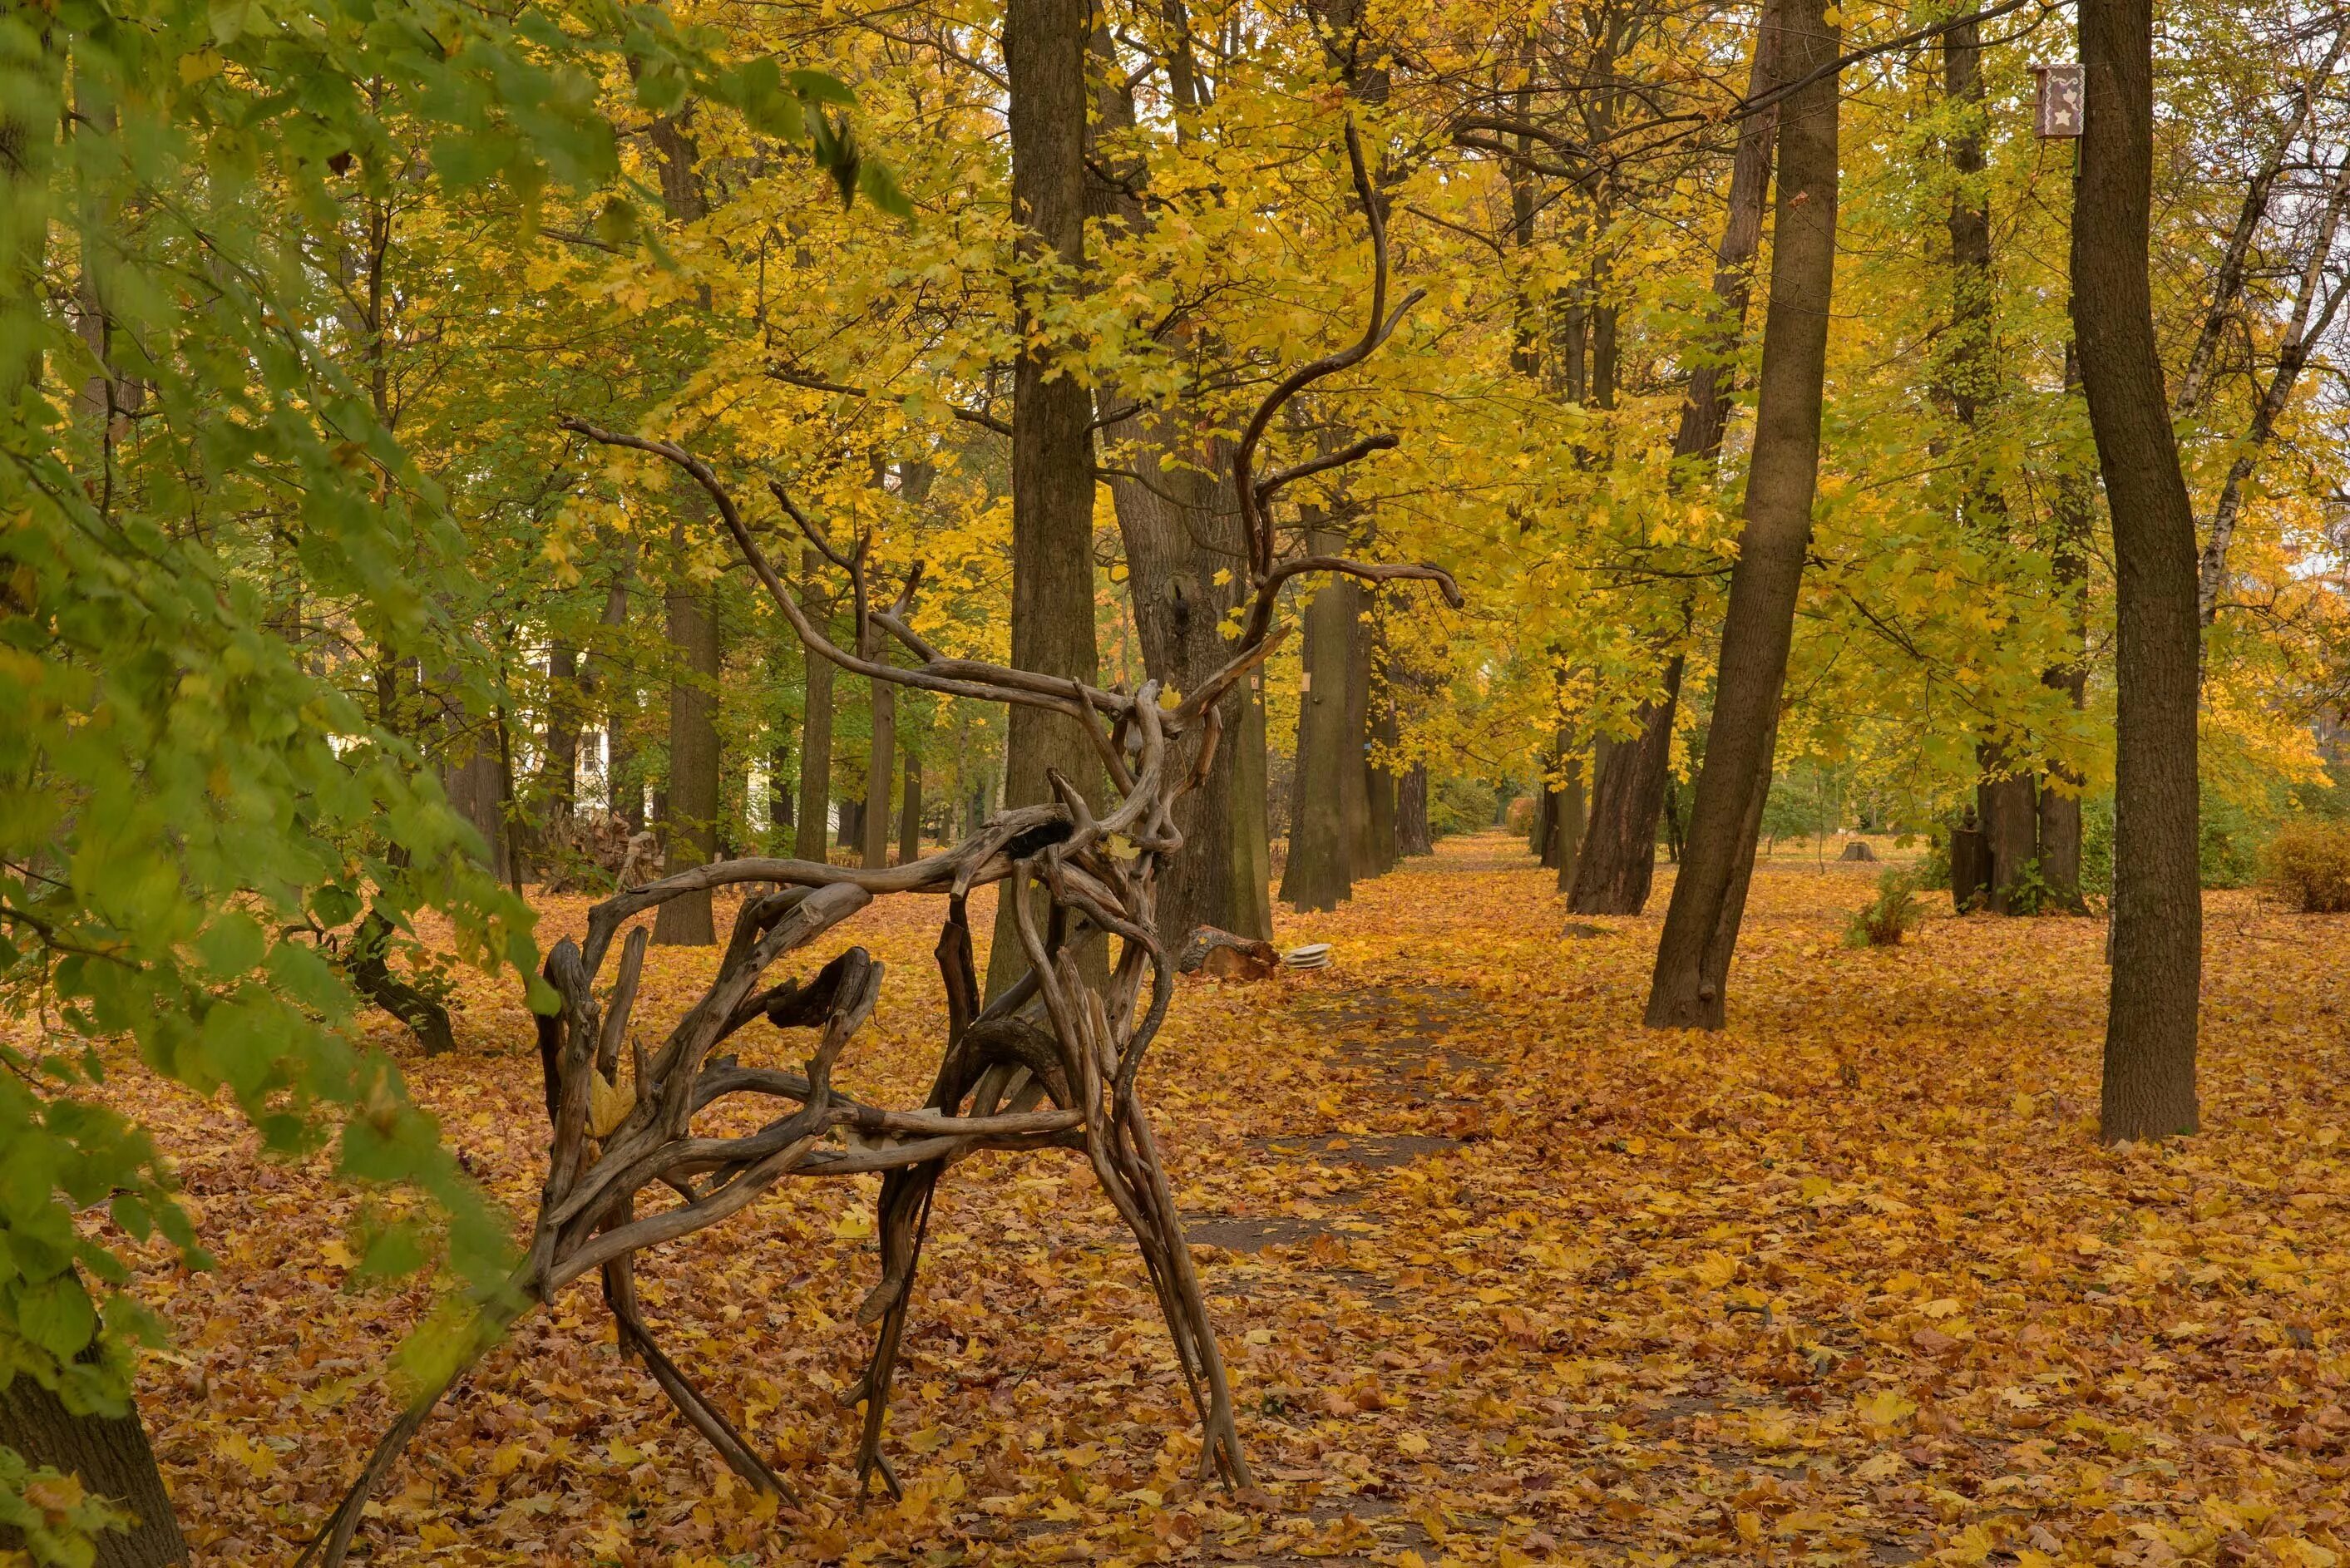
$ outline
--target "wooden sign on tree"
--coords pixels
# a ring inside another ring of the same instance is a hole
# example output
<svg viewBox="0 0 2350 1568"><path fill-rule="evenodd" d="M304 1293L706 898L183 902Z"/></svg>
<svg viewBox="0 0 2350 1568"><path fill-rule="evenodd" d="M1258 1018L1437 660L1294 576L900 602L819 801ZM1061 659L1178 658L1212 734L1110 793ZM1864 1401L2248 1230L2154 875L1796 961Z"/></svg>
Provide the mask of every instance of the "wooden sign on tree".
<svg viewBox="0 0 2350 1568"><path fill-rule="evenodd" d="M2035 131L2041 139L2072 139L2083 136L2085 120L2085 93L2083 68L2078 63L2039 64L2033 67L2035 79Z"/></svg>

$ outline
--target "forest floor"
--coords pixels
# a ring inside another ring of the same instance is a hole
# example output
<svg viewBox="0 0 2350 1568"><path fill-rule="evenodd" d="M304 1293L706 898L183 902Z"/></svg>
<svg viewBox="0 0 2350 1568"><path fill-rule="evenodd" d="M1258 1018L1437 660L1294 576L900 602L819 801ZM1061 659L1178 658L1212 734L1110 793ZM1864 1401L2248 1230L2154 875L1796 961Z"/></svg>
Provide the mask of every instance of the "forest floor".
<svg viewBox="0 0 2350 1568"><path fill-rule="evenodd" d="M526 1323L434 1417L371 1511L361 1540L377 1563L857 1563L1690 1561L2265 1563L2326 1568L2350 1549L2350 919L2293 917L2241 892L2209 899L2202 1137L2158 1147L2100 1148L2093 1137L2104 990L2100 921L1933 918L1900 950L1849 950L1839 937L1877 869L1780 856L1757 876L1722 1035L1656 1034L1638 1023L1665 887L1646 918L1566 922L1550 881L1511 839L1451 840L1322 917L1282 917L1282 942L1330 941L1333 967L1254 984L1184 981L1144 1083L1225 1346L1261 1496L1237 1501L1193 1482L1194 1424L1138 1259L1078 1156L978 1157L951 1173L932 1220L888 1438L906 1500L854 1502L854 1415L835 1404L869 1347L849 1319L872 1280L871 1179L788 1186L751 1211L645 1261L647 1308L669 1348L803 1493L782 1511L737 1484L615 1345L611 1322L587 1284ZM220 1266L191 1274L150 1258L140 1282L179 1337L144 1365L140 1401L201 1563L288 1563L395 1408L381 1370L429 1292L349 1289L347 1228L370 1199L332 1181L327 1162L263 1163L233 1111L127 1072L115 1079L176 1157ZM500 1201L528 1214L546 1149L536 1058L520 996L473 982L454 1054L427 1063L387 1032L413 1087ZM854 932L890 965L882 1009L842 1070L849 1088L909 1106L926 1091L943 1018L929 954L935 900L877 905ZM638 1017L664 1026L698 991L713 950L653 949ZM584 925L585 899L549 899L541 942Z"/></svg>

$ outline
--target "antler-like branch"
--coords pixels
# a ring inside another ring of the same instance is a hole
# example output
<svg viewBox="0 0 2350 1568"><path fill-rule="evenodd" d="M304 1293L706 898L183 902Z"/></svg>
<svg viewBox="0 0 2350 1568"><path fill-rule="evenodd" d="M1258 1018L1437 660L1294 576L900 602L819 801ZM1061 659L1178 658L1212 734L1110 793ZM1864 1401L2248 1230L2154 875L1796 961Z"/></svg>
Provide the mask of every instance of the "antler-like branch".
<svg viewBox="0 0 2350 1568"><path fill-rule="evenodd" d="M1369 581L1423 580L1434 583L1453 608L1464 603L1456 583L1444 569L1427 564L1367 563L1342 557L1313 556L1276 564L1277 540L1270 505L1274 494L1289 484L1397 446L1397 437L1384 431L1359 438L1335 451L1259 477L1255 468L1258 449L1272 422L1291 401L1316 382L1363 362L1392 336L1406 313L1425 295L1416 288L1388 310L1389 254L1383 205L1366 162L1357 129L1350 118L1345 128L1345 142L1356 192L1369 233L1374 269L1364 332L1354 343L1294 369L1267 393L1244 427L1231 461L1250 557L1253 591L1232 658L1187 696L1165 722L1170 733L1186 732L1246 673L1267 658L1280 641L1274 621L1280 588L1294 576L1312 573L1339 573Z"/></svg>
<svg viewBox="0 0 2350 1568"><path fill-rule="evenodd" d="M1451 575L1433 565L1366 562L1319 555L1280 562L1271 504L1282 488L1399 444L1391 433L1365 435L1331 452L1259 475L1258 452L1272 423L1298 395L1326 378L1359 365L1389 338L1425 291L1414 289L1389 309L1390 263L1384 205L1366 162L1358 130L1350 119L1344 132L1350 173L1371 241L1373 275L1364 329L1355 342L1291 369L1259 402L1233 451L1232 470L1249 555L1252 594L1232 657L1168 712L1155 711L1156 693L1141 697L1015 668L944 656L910 630L905 617L921 569L910 574L893 610L872 608L866 595L867 537L845 554L776 481L767 485L781 510L824 558L850 576L857 611L856 650L842 649L816 628L771 565L731 494L707 463L676 442L605 430L577 417L561 416L559 425L589 440L660 457L683 470L712 499L729 535L808 650L853 674L950 695L1030 706L1078 720L1129 805L1139 787L1180 794L1199 774L1130 768L1109 737L1136 722L1139 701L1154 703L1149 727L1170 741L1197 732L1205 715L1241 678L1268 657L1281 639L1274 621L1280 590L1293 576L1332 572L1371 581L1432 581L1455 608L1464 601ZM913 668L892 666L868 645L868 624L877 624L921 660ZM1158 845L1150 805L1118 815Z"/></svg>
<svg viewBox="0 0 2350 1568"><path fill-rule="evenodd" d="M1373 268L1371 294L1364 334L1353 344L1295 368L1268 391L1244 427L1232 461L1243 527L1248 536L1253 574L1261 578L1272 569L1275 546L1274 532L1263 485L1255 474L1256 451L1273 420L1299 394L1319 380L1361 363L1393 333L1405 313L1425 295L1416 288L1391 313L1387 309L1389 262L1385 220L1379 196L1367 171L1357 130L1350 117L1345 128L1345 140L1355 187L1371 235ZM1359 443L1307 472L1315 472L1357 459L1378 448ZM1291 472L1281 483L1302 476Z"/></svg>
<svg viewBox="0 0 2350 1568"><path fill-rule="evenodd" d="M1078 719L1081 701L1104 712L1123 713L1133 700L1124 695L1003 666L931 657L919 668L899 667L841 649L815 626L773 566L730 493L705 462L678 443L607 430L573 415L559 416L559 426L598 442L660 457L682 470L710 495L731 537L806 649L854 675L980 701L1018 703ZM861 550L845 557L778 486L770 485L788 514L825 557L861 582Z"/></svg>

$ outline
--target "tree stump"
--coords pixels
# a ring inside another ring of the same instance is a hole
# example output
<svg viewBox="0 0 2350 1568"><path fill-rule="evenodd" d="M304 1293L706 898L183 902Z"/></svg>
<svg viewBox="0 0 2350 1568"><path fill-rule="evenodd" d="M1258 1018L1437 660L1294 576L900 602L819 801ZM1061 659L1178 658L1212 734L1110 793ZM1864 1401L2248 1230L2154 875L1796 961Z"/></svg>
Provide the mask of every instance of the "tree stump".
<svg viewBox="0 0 2350 1568"><path fill-rule="evenodd" d="M1218 979L1263 980L1271 977L1281 966L1281 956L1271 944L1204 925L1194 929L1178 959L1178 970L1184 973L1203 973Z"/></svg>

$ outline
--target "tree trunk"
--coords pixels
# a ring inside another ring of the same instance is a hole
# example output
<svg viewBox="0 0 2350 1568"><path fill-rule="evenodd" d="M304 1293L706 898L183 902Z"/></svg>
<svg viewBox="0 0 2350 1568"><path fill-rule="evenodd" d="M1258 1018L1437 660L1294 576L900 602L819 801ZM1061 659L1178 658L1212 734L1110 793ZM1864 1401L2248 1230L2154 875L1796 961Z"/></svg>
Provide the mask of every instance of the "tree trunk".
<svg viewBox="0 0 2350 1568"><path fill-rule="evenodd" d="M1336 584L1346 619L1342 673L1344 681L1343 737L1335 764L1347 838L1349 881L1378 876L1369 816L1367 743L1369 709L1370 620L1366 611L1368 594L1363 584L1343 577Z"/></svg>
<svg viewBox="0 0 2350 1568"><path fill-rule="evenodd" d="M0 1445L14 1449L34 1466L48 1466L78 1478L86 1490L109 1499L138 1521L128 1533L108 1532L98 1537L94 1568L153 1568L191 1559L136 1407L119 1417L72 1413L57 1396L20 1371L0 1392ZM16 1532L0 1525L0 1552L26 1550Z"/></svg>
<svg viewBox="0 0 2350 1568"><path fill-rule="evenodd" d="M2196 530L2164 394L2150 306L2148 240L2152 148L2151 19L2149 0L2082 0L2079 32L2087 95L2071 250L2074 328L2111 517L2116 587L2116 782L2109 1012L2104 1056L2101 1132L2108 1141L2192 1133L2198 1127L2196 1068L2202 915L2199 884L2197 724L2199 666Z"/></svg>
<svg viewBox="0 0 2350 1568"><path fill-rule="evenodd" d="M2055 785L2054 769L2050 780L2040 786L2037 801L2037 828L2039 842L2039 875L2054 904L2077 913L2085 907L2080 884L2082 848L2082 803L2078 793L2066 793ZM2085 694L2085 672L2075 666L2060 684L2069 687L2077 709Z"/></svg>
<svg viewBox="0 0 2350 1568"><path fill-rule="evenodd" d="M648 822L644 782L639 773L630 734L637 706L637 697L632 690L626 694L626 706L616 705L608 717L607 793L610 809L627 823L631 834L643 831Z"/></svg>
<svg viewBox="0 0 2350 1568"><path fill-rule="evenodd" d="M1977 821L1962 821L1950 829L1949 855L1953 907L1957 913L1967 914L1985 906L1990 899L1991 884L1991 854L1984 832Z"/></svg>
<svg viewBox="0 0 2350 1568"><path fill-rule="evenodd" d="M1588 835L1586 775L1587 758L1579 755L1570 760L1569 771L1558 794L1555 815L1553 854L1547 863L1557 870L1556 888L1564 894L1574 887L1578 862Z"/></svg>
<svg viewBox="0 0 2350 1568"><path fill-rule="evenodd" d="M922 763L917 753L910 744L902 752L902 792L899 827L899 864L910 864L921 857L922 848Z"/></svg>
<svg viewBox="0 0 2350 1568"><path fill-rule="evenodd" d="M599 716L605 739L604 780L605 807L608 814L620 815L618 781L627 755L619 705L619 691L608 689L607 666L615 662L608 649L610 639L601 638L579 660L577 672L578 712L583 725L591 714ZM606 599L598 625L605 632L614 632L625 625L629 601L630 560L627 556L608 587Z"/></svg>
<svg viewBox="0 0 2350 1568"><path fill-rule="evenodd" d="M1350 649L1353 617L1345 583L1326 581L1319 585L1304 613L1303 683L1288 854L1281 888L1283 900L1302 910L1329 910L1351 897L1352 851L1342 781L1350 773L1360 774L1348 753L1347 656ZM1308 548L1317 554L1336 554L1339 543L1332 530L1315 529Z"/></svg>
<svg viewBox="0 0 2350 1568"><path fill-rule="evenodd" d="M804 659L804 699L794 857L820 864L828 858L827 836L831 788L834 665L827 659L809 652ZM828 603L819 586L826 562L812 546L802 553L802 606L812 621L819 628L826 628L829 618Z"/></svg>
<svg viewBox="0 0 2350 1568"><path fill-rule="evenodd" d="M716 725L717 683L721 667L719 634L710 591L694 587L683 576L686 533L681 523L671 534L677 579L666 597L667 629L675 665L670 686L670 753L663 830L666 872L672 873L707 863L715 857L721 781L721 756ZM710 893L705 890L671 898L660 905L651 940L658 945L712 945L715 939Z"/></svg>
<svg viewBox="0 0 2350 1568"><path fill-rule="evenodd" d="M1762 762L1747 798L1744 814L1732 841L1738 846L1731 882L1716 923L1714 940L1708 946L1700 990L1710 989L1717 999L1725 998L1727 975L1751 883L1752 874L1761 834L1761 825L1772 783L1778 719L1775 711L1767 722L1759 750Z"/></svg>
<svg viewBox="0 0 2350 1568"><path fill-rule="evenodd" d="M1639 728L1630 739L1601 741L1584 842L1577 857L1567 906L1572 913L1589 915L1639 914L1652 888L1659 823L1669 783L1672 726L1686 659L1677 653L1667 662L1661 694L1635 711Z"/></svg>
<svg viewBox="0 0 2350 1568"><path fill-rule="evenodd" d="M1953 191L1947 225L1951 246L1950 324L1939 373L1943 391L1963 432L1961 514L1968 525L1985 534L2005 534L2006 515L1975 433L1982 411L1999 394L1999 369L1992 341L1994 310L1991 234L1985 185L1980 23L1963 19L1943 34L1945 94L1961 114L1950 141ZM2039 856L2037 792L2033 775L2014 769L2006 745L1988 738L1978 744L1977 808L1989 869L1988 909L2003 915L2037 912L2021 888Z"/></svg>
<svg viewBox="0 0 2350 1568"><path fill-rule="evenodd" d="M1826 338L1835 250L1839 79L1833 68L1841 32L1825 19L1823 0L1785 0L1782 55L1789 79L1817 78L1785 99L1778 130L1779 192L1756 424L1741 540L1724 624L1715 700L1683 864L1675 883L1657 958L1646 1017L1650 1026L1721 1028L1725 1016L1724 984L1751 867L1761 792L1766 790L1815 490Z"/></svg>
<svg viewBox="0 0 2350 1568"><path fill-rule="evenodd" d="M715 853L721 758L715 727L715 683L720 665L714 602L693 590L682 575L688 539L686 521L707 522L709 504L696 485L681 481L673 487L679 519L671 538L672 582L664 602L673 671L670 685L670 752L667 781L659 799L665 872L707 863ZM656 117L647 130L666 216L673 224L693 223L709 215L707 193L699 168L699 147L686 130L696 109L691 101L675 112ZM710 896L707 890L666 901L659 909L651 940L660 945L711 945L715 941ZM706 311L712 297L705 284L699 299Z"/></svg>
<svg viewBox="0 0 2350 1568"><path fill-rule="evenodd" d="M896 770L896 689L892 683L877 680L870 682L871 737L866 781L866 809L861 816L861 862L868 869L887 867L892 819L890 809L893 775ZM868 657L886 656L886 649L868 649Z"/></svg>
<svg viewBox="0 0 2350 1568"><path fill-rule="evenodd" d="M1398 841L1399 854L1404 857L1428 856L1433 853L1432 833L1430 817L1430 779L1425 763L1415 763L1399 780L1398 789Z"/></svg>
<svg viewBox="0 0 2350 1568"><path fill-rule="evenodd" d="M1986 908L2003 916L2037 913L2023 885L2027 876L2036 874L2038 857L2038 794L2033 774L2012 769L2004 747L1987 743L1979 748L1979 762L1984 774L1977 786L1977 808L1986 854L1989 894Z"/></svg>
<svg viewBox="0 0 2350 1568"><path fill-rule="evenodd" d="M1383 766L1372 762L1366 765L1372 863L1378 875L1393 869L1399 859L1397 778ZM1391 697L1383 691L1379 695L1370 739L1382 749L1393 746L1399 739L1399 722L1395 713Z"/></svg>
<svg viewBox="0 0 2350 1568"><path fill-rule="evenodd" d="M1267 760L1267 727L1261 673L1251 675L1233 727L1228 729L1226 742L1233 751L1230 799L1232 899L1225 929L1238 935L1269 941L1273 936Z"/></svg>
<svg viewBox="0 0 2350 1568"><path fill-rule="evenodd" d="M1090 397L1077 376L1064 370L1040 327L1051 306L1031 285L1016 291L1018 326L1012 462L1014 552L1011 663L1027 670L1092 682L1097 673L1092 537L1094 486ZM1088 10L1086 0L1007 0L1003 26L1003 53L1007 77L1014 219L1021 225L1018 250L1029 258L1049 258L1070 275L1083 270ZM1004 805L1048 801L1047 770L1057 770L1087 796L1097 799L1099 765L1085 731L1074 722L1022 705L1010 713ZM1009 898L1000 900L986 989L999 995L1027 970Z"/></svg>
<svg viewBox="0 0 2350 1568"><path fill-rule="evenodd" d="M794 827L794 791L790 783L793 767L792 727L782 707L782 695L790 669L788 627L770 643L768 664L771 710L767 728L766 770L768 791L767 811L773 853L785 853L786 831Z"/></svg>
<svg viewBox="0 0 2350 1568"><path fill-rule="evenodd" d="M1107 435L1118 445L1121 467L1139 476L1109 483L1128 564L1128 589L1147 673L1176 691L1189 691L1222 664L1227 649L1221 632L1224 615L1236 602L1238 578L1226 567L1243 554L1229 484L1215 483L1189 465L1220 465L1228 444L1220 440L1188 443L1180 412L1154 410L1109 427ZM1162 872L1157 913L1161 940L1178 945L1201 924L1246 934L1243 909L1253 901L1242 891L1243 853L1237 792L1245 764L1242 734L1250 691L1229 694L1222 705L1227 727L1204 784L1178 801L1173 820L1187 846ZM1122 395L1105 389L1104 400Z"/></svg>
<svg viewBox="0 0 2350 1568"><path fill-rule="evenodd" d="M2068 462L2056 477L2051 511L2053 576L2066 613L2072 657L2043 673L2043 684L2065 692L2075 713L2085 707L2087 659L2087 597L2094 493L2089 475ZM2038 831L2042 878L2057 904L2077 912L2085 908L2080 885L2082 842L2081 780L2052 765L2038 798ZM2070 341L2066 345L2064 382L2067 397L2078 393L2078 358Z"/></svg>
<svg viewBox="0 0 2350 1568"><path fill-rule="evenodd" d="M1997 396L1998 367L1992 348L1994 280L1983 140L1983 95L1980 23L1961 18L1942 37L1946 97L1960 115L1950 137L1950 154L1953 188L1947 226L1951 247L1950 325L1939 372L1957 419L1970 439L1966 503L1971 511L1995 501L1987 491L1988 478L1970 441L1981 410Z"/></svg>
<svg viewBox="0 0 2350 1568"><path fill-rule="evenodd" d="M1121 475L1108 481L1127 563L1128 591L1147 674L1177 691L1188 691L1222 666L1228 653L1221 629L1226 612L1239 604L1245 586L1228 566L1246 554L1228 472L1230 447L1195 396L1186 391L1170 406L1149 407L1104 428ZM1202 924L1247 935L1262 894L1247 893L1243 877L1265 878L1263 862L1250 864L1235 795L1244 761L1241 729L1250 692L1238 690L1222 702L1227 730L1203 784L1177 801L1173 820L1187 847L1160 871L1157 909L1159 934L1172 948ZM1117 57L1105 14L1097 14L1092 36L1097 151L1088 159L1090 214L1147 234L1155 214L1144 199L1148 168L1127 153L1123 139L1137 124L1132 80ZM1096 395L1104 412L1140 402L1140 395L1112 384ZM1188 325L1179 323L1170 330L1170 348L1191 348ZM1164 62L1172 79L1185 74L1180 42ZM1179 108L1192 108L1179 90Z"/></svg>
<svg viewBox="0 0 2350 1568"><path fill-rule="evenodd" d="M460 711L451 721L452 732L442 761L442 784L452 807L479 833L485 851L481 865L496 881L508 881L511 870L512 838L503 813L503 777L494 722L474 722Z"/></svg>
<svg viewBox="0 0 2350 1568"><path fill-rule="evenodd" d="M1668 661L1659 694L1642 704L1629 754L1603 756L1593 790L1589 826L1568 908L1580 914L1639 914L1651 888L1659 822L1669 784L1671 740L1686 657L1675 651ZM1710 330L1699 343L1673 447L1676 470L1704 469L1710 481L1727 423L1732 354L1742 334L1752 290L1752 265L1759 246L1779 112L1774 109L1746 117L1737 143L1712 287L1714 305ZM1767 94L1780 78L1780 0L1763 0L1750 69L1749 99Z"/></svg>
<svg viewBox="0 0 2350 1568"><path fill-rule="evenodd" d="M558 835L574 814L582 722L580 668L577 653L569 644L558 641L549 648L547 669L548 701L543 752L538 773L538 792L546 805L536 825L541 835Z"/></svg>

